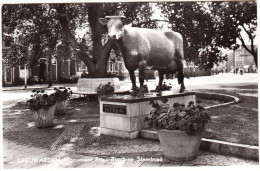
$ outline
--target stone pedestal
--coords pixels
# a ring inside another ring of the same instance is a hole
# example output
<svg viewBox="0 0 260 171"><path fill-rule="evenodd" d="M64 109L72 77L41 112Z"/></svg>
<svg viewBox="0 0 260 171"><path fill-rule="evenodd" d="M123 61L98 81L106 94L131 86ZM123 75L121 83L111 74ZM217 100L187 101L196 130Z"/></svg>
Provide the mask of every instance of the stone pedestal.
<svg viewBox="0 0 260 171"><path fill-rule="evenodd" d="M171 91L163 92L162 96L156 96L156 93L146 95L142 98L132 97L129 95L120 96L108 97L101 98L100 103L100 120L101 134L105 135L109 135L123 138L134 139L138 137L140 130L147 128L147 126L144 122L144 118L148 115L153 108L150 104L152 100L155 102L162 103L160 99L166 98L168 99L168 103L172 104L178 102L178 103L188 105L189 102L192 101L196 103L195 94L194 92L178 93L174 93Z"/></svg>
<svg viewBox="0 0 260 171"><path fill-rule="evenodd" d="M77 91L79 91L91 93L96 93L96 88L101 84L107 84L109 81L113 86L114 84L115 90L116 91L120 89L120 83L118 78L79 78L77 85Z"/></svg>

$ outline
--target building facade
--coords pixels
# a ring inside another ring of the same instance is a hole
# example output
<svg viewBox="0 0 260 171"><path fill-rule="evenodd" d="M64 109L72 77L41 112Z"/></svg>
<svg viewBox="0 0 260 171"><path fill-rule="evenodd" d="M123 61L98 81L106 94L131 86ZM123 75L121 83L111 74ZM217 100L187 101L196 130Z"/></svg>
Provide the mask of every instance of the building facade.
<svg viewBox="0 0 260 171"><path fill-rule="evenodd" d="M257 68L255 64L254 57L242 46L241 46L233 52L234 68L236 70L243 70L244 72L248 72L253 73L251 72L256 72ZM258 46L254 46L255 50L257 47ZM248 46L249 50L251 47Z"/></svg>
<svg viewBox="0 0 260 171"><path fill-rule="evenodd" d="M237 72L242 70L243 72L250 73L257 72L257 68L253 57L243 46L240 46L239 48L233 51L227 52L227 61L223 61L218 63L218 65L214 65L213 69L212 70L216 73L223 72L221 71L228 72ZM256 46L253 48L257 48Z"/></svg>
<svg viewBox="0 0 260 171"><path fill-rule="evenodd" d="M29 68L25 68L25 67L21 65L17 66L11 66L8 62L8 56L11 50L10 47L3 46L2 49L3 53L2 54L3 59L2 62L2 76L3 80L2 82L3 86L20 85L24 84L25 75L27 78L27 84L43 83L47 83L49 79L49 65L48 58L40 58L35 66ZM88 71L87 67L82 60L77 58L73 55L70 57L66 57L57 59L54 57L52 57L52 82L77 82L77 80L81 75L84 70ZM128 73L126 69L122 58L115 58L115 54L111 53L113 61L111 57L107 63L107 70L107 71L110 76L126 76Z"/></svg>

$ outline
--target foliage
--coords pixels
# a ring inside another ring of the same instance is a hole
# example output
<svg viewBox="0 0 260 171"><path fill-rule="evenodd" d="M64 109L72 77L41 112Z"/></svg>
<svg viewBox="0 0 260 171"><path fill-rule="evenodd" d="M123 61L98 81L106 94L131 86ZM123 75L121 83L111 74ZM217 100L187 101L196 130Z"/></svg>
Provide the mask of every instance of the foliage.
<svg viewBox="0 0 260 171"><path fill-rule="evenodd" d="M27 101L27 106L28 106L30 110L34 111L38 111L40 109L45 109L45 110L54 105L55 105L56 101L55 95L53 94L49 94L51 95L46 94L44 90L33 90L31 91L35 94L31 95L31 99Z"/></svg>
<svg viewBox="0 0 260 171"><path fill-rule="evenodd" d="M201 133L205 130L205 126L207 122L211 120L210 116L208 114L202 106L196 106L195 107L194 102L189 102L189 104L186 108L184 104L182 104L174 103L173 105L167 104L168 99L162 99L163 103L159 105L159 104L152 101L149 103L155 108L151 111L149 116L144 119L146 120L144 120L150 127L154 128L159 129L178 130L185 131L190 135L197 135Z"/></svg>
<svg viewBox="0 0 260 171"><path fill-rule="evenodd" d="M242 37L240 33L241 28L246 31L252 44L255 37L256 29L256 2L246 2L175 2L153 3L144 2L132 3L78 3L56 4L5 4L2 8L3 42L6 46L11 47L11 53L7 57L10 64L15 65L27 65L31 67L35 66L39 58L69 58L73 54L87 65L91 77L107 77L107 72L105 66L112 48L116 56L120 56L117 46L107 40L106 34L106 28L97 23L98 18L108 15L123 15L127 17L126 24L131 22L133 26L149 28L155 28L159 27L157 22L153 20L153 6L158 7L168 20L173 30L179 32L183 35L184 39L185 58L188 63L194 62L195 64L205 68L210 68L219 61L226 60L226 56L221 53L221 48L229 48L233 49L238 47L236 40L237 37L242 41L242 45L252 53L256 62L257 58L256 49L244 46ZM84 36L77 33L84 33Z"/></svg>
<svg viewBox="0 0 260 171"><path fill-rule="evenodd" d="M169 84L168 86L165 81L162 85L161 90L162 91L166 91L171 90L172 87L170 83ZM156 86L156 90L154 91L158 91L158 86Z"/></svg>
<svg viewBox="0 0 260 171"><path fill-rule="evenodd" d="M8 57L11 64L16 65L23 65L27 64L29 67L33 67L37 62L39 58L42 58L50 55L54 55L57 42L60 38L59 37L60 28L57 24L57 20L54 18L55 12L51 9L49 4L23 4L7 5L7 4L3 6L2 15L3 13L3 41L6 46L11 46L11 52Z"/></svg>
<svg viewBox="0 0 260 171"><path fill-rule="evenodd" d="M184 39L185 58L188 63L194 62L194 64L204 68L211 68L213 64L227 59L226 57L221 51L222 48L236 49L239 46L237 40L238 37L243 42L244 40L241 36L240 27L245 29L252 43L256 32L256 2L253 1L249 2L248 1L244 2L225 1L217 2L170 2L160 3L159 6L162 12L169 21L173 30L181 33Z"/></svg>
<svg viewBox="0 0 260 171"><path fill-rule="evenodd" d="M57 102L59 102L64 101L69 99L72 94L72 92L70 88L62 87L58 87L60 88L54 88L55 92L56 93L53 93Z"/></svg>
<svg viewBox="0 0 260 171"><path fill-rule="evenodd" d="M115 49L115 53L119 56L118 47L116 46L112 46L111 42L107 40L105 36L106 28L98 24L98 18L108 15L124 15L133 21L135 25L154 27L157 25L149 23L150 17L152 14L152 9L149 3L69 3L65 4L9 4L3 5L2 11L3 25L3 41L6 46L12 46L12 53L7 57L12 65L26 64L32 67L37 63L38 59L44 57L67 58L71 56L71 52L73 52L77 58L81 59L87 66L91 77L106 77L106 69L104 66L108 60L111 49ZM84 32L84 36L77 33ZM147 23L141 25L141 22L147 22Z"/></svg>
<svg viewBox="0 0 260 171"><path fill-rule="evenodd" d="M257 6L256 1L242 1L238 2L229 1L225 2L211 2L209 8L211 9L213 18L213 22L215 22L217 27L217 31L216 42L226 47L233 49L238 47L238 40L240 40L243 47L254 57L255 63L257 66L257 49L255 45L254 47L255 42L257 25ZM242 30L246 34L242 35Z"/></svg>
<svg viewBox="0 0 260 171"><path fill-rule="evenodd" d="M113 84L112 86L110 82L107 82L109 83L103 85L101 84L97 87L96 92L97 90L97 95L98 97L105 96L111 96L114 92L115 90Z"/></svg>

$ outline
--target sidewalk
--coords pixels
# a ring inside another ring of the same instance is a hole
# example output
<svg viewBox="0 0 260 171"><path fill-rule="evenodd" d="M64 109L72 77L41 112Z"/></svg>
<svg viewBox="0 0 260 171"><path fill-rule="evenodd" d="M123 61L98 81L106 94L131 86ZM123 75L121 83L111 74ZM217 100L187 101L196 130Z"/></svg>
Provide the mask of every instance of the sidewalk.
<svg viewBox="0 0 260 171"><path fill-rule="evenodd" d="M257 166L259 162L255 161L241 159L234 157L225 156L211 153L200 151L198 157L194 160L186 162L176 162L167 160L164 158L136 158L127 158L127 154L122 158L113 158L113 155L106 158L102 158L101 156L87 156L79 154L70 153L59 151L55 151L21 145L15 143L4 139L3 144L4 151L3 160L3 165L4 169L22 169L49 168L101 168L128 167L161 167L184 166L221 166L240 165Z"/></svg>

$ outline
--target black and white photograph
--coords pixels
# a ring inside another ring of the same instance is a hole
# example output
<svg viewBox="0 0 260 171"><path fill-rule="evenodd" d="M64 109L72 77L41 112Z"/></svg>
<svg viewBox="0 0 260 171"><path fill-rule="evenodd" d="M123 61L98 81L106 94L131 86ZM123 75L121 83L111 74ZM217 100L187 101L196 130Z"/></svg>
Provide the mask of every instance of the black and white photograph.
<svg viewBox="0 0 260 171"><path fill-rule="evenodd" d="M1 89L1 137L1 169L68 169L116 168L131 169L160 168L191 169L219 168L243 170L259 170L258 57L257 0L225 1L192 1L142 0L116 1L110 0L96 1L65 0L27 1L2 0L1 5L1 56L2 60Z"/></svg>

